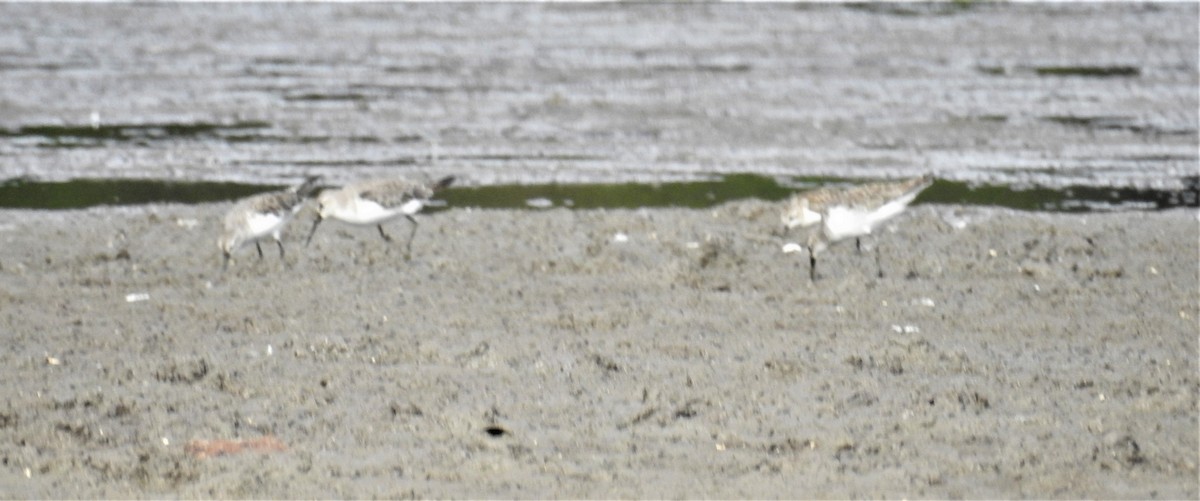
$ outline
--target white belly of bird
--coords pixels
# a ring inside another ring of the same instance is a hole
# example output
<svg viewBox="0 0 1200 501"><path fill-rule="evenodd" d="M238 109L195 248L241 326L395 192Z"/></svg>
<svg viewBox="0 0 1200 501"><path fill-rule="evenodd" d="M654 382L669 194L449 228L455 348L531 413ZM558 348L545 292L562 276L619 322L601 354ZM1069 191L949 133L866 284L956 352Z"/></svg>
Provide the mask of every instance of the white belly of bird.
<svg viewBox="0 0 1200 501"><path fill-rule="evenodd" d="M409 215L414 214L418 212L423 208L424 202L418 199L413 199L400 206L399 211L404 214Z"/></svg>
<svg viewBox="0 0 1200 501"><path fill-rule="evenodd" d="M885 221L901 213L916 194L912 194L889 202L875 208L836 206L829 209L824 220L823 230L828 238L833 241L870 234L877 227Z"/></svg>
<svg viewBox="0 0 1200 501"><path fill-rule="evenodd" d="M250 215L246 218L246 229L248 233L246 240L253 240L277 234L282 228L287 219L276 214L255 213Z"/></svg>
<svg viewBox="0 0 1200 501"><path fill-rule="evenodd" d="M829 209L824 219L823 230L826 237L831 241L835 241L870 234L877 220L873 215L873 211L860 208L851 208L838 206Z"/></svg>
<svg viewBox="0 0 1200 501"><path fill-rule="evenodd" d="M333 216L337 219L348 223L362 225L374 225L401 215L417 213L424 204L419 200L411 200L398 207L387 208L373 201L359 199L349 207L337 211Z"/></svg>

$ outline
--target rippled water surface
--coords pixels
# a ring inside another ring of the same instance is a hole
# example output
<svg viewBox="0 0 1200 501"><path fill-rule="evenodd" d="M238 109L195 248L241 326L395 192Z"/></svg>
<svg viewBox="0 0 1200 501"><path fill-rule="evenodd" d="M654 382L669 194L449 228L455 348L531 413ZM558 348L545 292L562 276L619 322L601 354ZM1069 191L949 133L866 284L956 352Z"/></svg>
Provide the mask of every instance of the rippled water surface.
<svg viewBox="0 0 1200 501"><path fill-rule="evenodd" d="M156 200L193 201L227 198L257 189L238 185L285 185L308 173L322 174L331 185L368 177L458 175L462 183L448 198L484 206L499 198L511 205L541 197L578 206L633 203L694 205L728 196L782 197L783 187L741 187L739 174L774 180L895 178L933 172L945 180L929 196L942 201L979 199L986 193L1004 206L1086 206L1114 191L1144 209L1150 198L1182 193L1199 170L1196 4L1086 4L1010 5L970 4L835 5L275 4L0 5L0 180L9 180L0 205L54 207Z"/></svg>

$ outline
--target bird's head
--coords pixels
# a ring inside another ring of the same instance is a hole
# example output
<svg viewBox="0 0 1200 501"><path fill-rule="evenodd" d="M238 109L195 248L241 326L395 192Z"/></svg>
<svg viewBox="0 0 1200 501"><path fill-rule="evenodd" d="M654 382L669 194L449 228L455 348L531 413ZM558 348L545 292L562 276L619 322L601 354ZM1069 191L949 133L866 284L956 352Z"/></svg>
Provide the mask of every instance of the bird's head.
<svg viewBox="0 0 1200 501"><path fill-rule="evenodd" d="M809 201L807 197L794 197L789 201L787 206L781 214L781 221L784 227L784 232L798 226L802 227L806 227L816 223L822 220L820 214L811 210L809 206Z"/></svg>

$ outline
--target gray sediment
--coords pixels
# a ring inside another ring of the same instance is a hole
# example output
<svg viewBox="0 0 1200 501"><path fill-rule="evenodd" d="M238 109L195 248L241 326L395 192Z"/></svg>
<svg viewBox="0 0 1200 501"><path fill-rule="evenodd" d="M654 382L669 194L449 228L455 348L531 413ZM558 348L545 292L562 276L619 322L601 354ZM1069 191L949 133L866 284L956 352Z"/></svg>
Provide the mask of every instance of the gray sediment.
<svg viewBox="0 0 1200 501"><path fill-rule="evenodd" d="M929 205L913 208L868 241L863 254L843 243L823 254L821 280L809 282L805 257L780 251L787 239L775 234L778 206L750 200L710 209L528 211L452 209L422 218L411 262L371 230L331 224L305 249L299 230L286 237L287 260L244 249L224 276L213 238L225 204L55 211L3 211L0 293L7 346L0 364L8 385L0 412L0 439L10 444L3 482L10 497L689 497L1197 497L1197 384L1197 222L1194 210L1069 216ZM197 459L183 448L189 440L250 438L274 435L288 450Z"/></svg>

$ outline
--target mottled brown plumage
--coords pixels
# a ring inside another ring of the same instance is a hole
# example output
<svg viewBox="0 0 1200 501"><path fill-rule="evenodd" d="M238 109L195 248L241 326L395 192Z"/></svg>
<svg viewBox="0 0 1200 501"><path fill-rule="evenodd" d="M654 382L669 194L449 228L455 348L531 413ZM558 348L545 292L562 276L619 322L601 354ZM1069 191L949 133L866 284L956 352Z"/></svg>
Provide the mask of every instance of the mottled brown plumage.
<svg viewBox="0 0 1200 501"><path fill-rule="evenodd" d="M869 234L879 225L902 212L920 192L932 184L933 176L927 175L903 181L871 183L847 188L822 188L796 194L789 201L781 216L785 229L797 227L809 227L822 222L820 227L810 231L806 244L810 258L810 276L815 279L816 256L831 244L840 240L853 237L861 251L860 237Z"/></svg>
<svg viewBox="0 0 1200 501"><path fill-rule="evenodd" d="M302 208L303 204L314 189L319 176L310 176L302 183L289 189L258 194L244 199L235 204L224 217L223 231L218 242L224 258L223 267L227 267L232 253L243 245L253 242L261 258L263 254L258 241L270 235L277 243L282 258L284 253L281 237L282 230L294 215Z"/></svg>
<svg viewBox="0 0 1200 501"><path fill-rule="evenodd" d="M321 221L327 218L331 218L355 225L376 225L381 237L390 242L392 238L384 232L382 224L392 219L404 216L414 225L406 248L407 255L411 256L411 245L419 223L412 216L421 210L425 204L436 192L450 185L454 180L454 176L448 176L431 185L402 178L373 180L347 185L339 189L323 191L318 197L318 215L314 222L307 241L310 242Z"/></svg>

